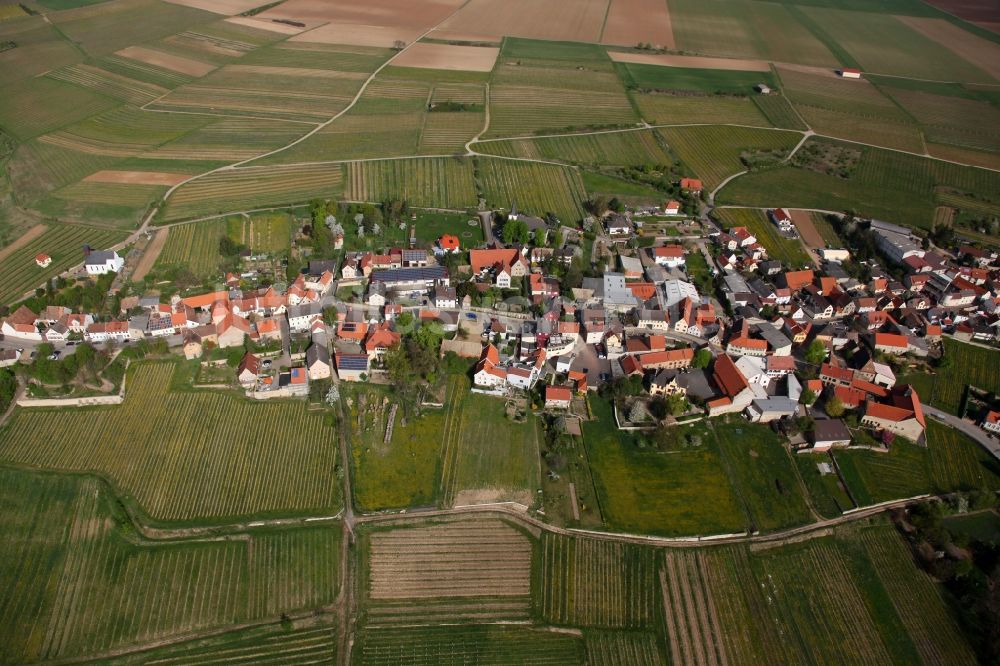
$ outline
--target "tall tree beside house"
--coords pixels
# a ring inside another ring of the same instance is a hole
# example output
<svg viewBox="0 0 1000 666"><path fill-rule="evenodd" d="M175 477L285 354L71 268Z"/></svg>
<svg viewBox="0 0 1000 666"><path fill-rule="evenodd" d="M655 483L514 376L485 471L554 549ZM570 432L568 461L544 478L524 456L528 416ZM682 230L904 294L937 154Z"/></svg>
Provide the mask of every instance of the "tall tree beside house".
<svg viewBox="0 0 1000 666"><path fill-rule="evenodd" d="M826 413L832 418L837 418L842 417L846 409L842 400L836 396L826 402L825 409Z"/></svg>
<svg viewBox="0 0 1000 666"><path fill-rule="evenodd" d="M515 243L522 244L527 244L529 237L529 231L525 222L518 220L512 220L508 219L503 226L502 233L502 237L505 243L509 245Z"/></svg>
<svg viewBox="0 0 1000 666"><path fill-rule="evenodd" d="M805 354L805 359L810 363L814 365L818 365L824 362L827 357L827 347L821 340L815 339L809 345Z"/></svg>
<svg viewBox="0 0 1000 666"><path fill-rule="evenodd" d="M17 386L17 381L15 373L8 368L0 368L0 413L5 412L16 394Z"/></svg>
<svg viewBox="0 0 1000 666"><path fill-rule="evenodd" d="M713 357L711 351L707 348L702 348L696 352L692 361L692 367L699 369L704 369L708 368L712 361Z"/></svg>

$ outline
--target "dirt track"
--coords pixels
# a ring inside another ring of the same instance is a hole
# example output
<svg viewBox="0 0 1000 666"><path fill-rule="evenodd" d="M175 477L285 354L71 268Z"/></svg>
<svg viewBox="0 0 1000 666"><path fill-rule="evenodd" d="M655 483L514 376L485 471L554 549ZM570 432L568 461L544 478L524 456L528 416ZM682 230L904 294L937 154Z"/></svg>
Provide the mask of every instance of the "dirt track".
<svg viewBox="0 0 1000 666"><path fill-rule="evenodd" d="M165 228L156 231L153 237L147 246L132 276L132 280L137 281L143 280L153 267L167 240L169 232L169 228Z"/></svg>
<svg viewBox="0 0 1000 666"><path fill-rule="evenodd" d="M158 185L169 186L179 184L190 176L183 174L160 172L127 171L101 170L82 179L86 182L108 183L113 184Z"/></svg>
<svg viewBox="0 0 1000 666"><path fill-rule="evenodd" d="M0 250L0 262L19 249L23 247L42 234L47 228L44 224L39 224L32 227L25 233L18 238L12 243Z"/></svg>
<svg viewBox="0 0 1000 666"><path fill-rule="evenodd" d="M766 61L749 59L738 59L642 53L618 52L608 52L613 61L620 62L656 65L674 67L739 71L749 71L768 72L770 68Z"/></svg>
<svg viewBox="0 0 1000 666"><path fill-rule="evenodd" d="M812 248L825 248L826 244L821 235L814 225L810 211L802 210L790 210L789 213L798 232L807 245Z"/></svg>

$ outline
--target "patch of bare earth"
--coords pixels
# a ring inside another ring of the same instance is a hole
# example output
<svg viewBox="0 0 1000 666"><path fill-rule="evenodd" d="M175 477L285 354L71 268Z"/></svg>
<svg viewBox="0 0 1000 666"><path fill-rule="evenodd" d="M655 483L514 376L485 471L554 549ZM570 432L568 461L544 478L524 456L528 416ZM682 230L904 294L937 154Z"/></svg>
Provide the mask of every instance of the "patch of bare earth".
<svg viewBox="0 0 1000 666"><path fill-rule="evenodd" d="M465 6L441 25L441 31L448 33L480 34L485 33L494 38L509 36L539 39L595 42L599 41L609 0L576 0L572 2L549 0L507 0L500 2L493 0L470 0Z"/></svg>
<svg viewBox="0 0 1000 666"><path fill-rule="evenodd" d="M499 48L452 45L420 42L413 45L394 60L393 65L402 67L482 72L488 72L492 70L499 53Z"/></svg>
<svg viewBox="0 0 1000 666"><path fill-rule="evenodd" d="M130 46L115 53L117 55L135 60L197 78L204 76L216 68L215 65L176 55L171 54L140 46Z"/></svg>
<svg viewBox="0 0 1000 666"><path fill-rule="evenodd" d="M644 64L674 67L742 71L750 71L765 72L770 70L769 65L766 61L747 59L737 59L645 53L625 52L608 52L611 59L617 62Z"/></svg>
<svg viewBox="0 0 1000 666"><path fill-rule="evenodd" d="M1000 154L973 150L955 146L929 143L926 148L931 156L970 165L983 167L1000 171Z"/></svg>
<svg viewBox="0 0 1000 666"><path fill-rule="evenodd" d="M135 281L142 281L152 269L167 240L169 232L169 228L164 228L156 231L147 246L133 273L132 278Z"/></svg>
<svg viewBox="0 0 1000 666"><path fill-rule="evenodd" d="M47 228L44 224L39 224L32 227L25 233L19 237L13 242L0 250L0 261L2 261L12 254L32 241L44 233Z"/></svg>
<svg viewBox="0 0 1000 666"><path fill-rule="evenodd" d="M288 35L295 35L300 33L307 29L306 27L301 27L278 22L273 20L262 20L252 17L231 17L224 20L227 22L262 30Z"/></svg>
<svg viewBox="0 0 1000 666"><path fill-rule="evenodd" d="M793 222L798 232L807 245L812 248L825 248L826 244L813 222L811 212L803 210L790 210L789 212Z"/></svg>
<svg viewBox="0 0 1000 666"><path fill-rule="evenodd" d="M928 0L928 3L958 17L977 24L993 31L1000 31L1000 5L994 0Z"/></svg>
<svg viewBox="0 0 1000 666"><path fill-rule="evenodd" d="M218 14L229 15L233 15L242 13L268 3L270 0L165 0L173 4L189 7Z"/></svg>
<svg viewBox="0 0 1000 666"><path fill-rule="evenodd" d="M676 49L676 43L672 29L672 20L666 0L611 0L611 5L609 9L601 39L601 43L605 44L631 46L641 42L650 44L659 48Z"/></svg>
<svg viewBox="0 0 1000 666"><path fill-rule="evenodd" d="M1000 80L1000 45L984 39L942 19L907 16L896 16L897 19L932 40L938 43L995 78Z"/></svg>
<svg viewBox="0 0 1000 666"><path fill-rule="evenodd" d="M456 495L454 501L454 506L463 506L492 504L504 502L516 502L525 506L530 506L532 502L532 494L528 491L518 491L514 492L502 489L485 488L481 489L468 489L459 491Z"/></svg>
<svg viewBox="0 0 1000 666"><path fill-rule="evenodd" d="M187 180L190 176L183 174L163 172L128 171L102 170L94 173L83 179L87 182L144 185L170 186L175 185Z"/></svg>

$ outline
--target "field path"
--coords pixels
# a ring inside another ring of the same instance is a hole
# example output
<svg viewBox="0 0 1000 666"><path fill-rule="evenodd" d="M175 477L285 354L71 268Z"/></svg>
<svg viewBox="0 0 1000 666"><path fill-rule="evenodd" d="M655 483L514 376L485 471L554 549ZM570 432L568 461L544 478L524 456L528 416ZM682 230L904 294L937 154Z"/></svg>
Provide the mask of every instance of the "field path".
<svg viewBox="0 0 1000 666"><path fill-rule="evenodd" d="M137 281L143 280L153 267L167 240L170 228L163 228L155 231L142 256L136 267L131 279Z"/></svg>
<svg viewBox="0 0 1000 666"><path fill-rule="evenodd" d="M47 228L45 224L36 224L12 243L0 249L0 261L2 261L19 249L30 243L30 242L44 233Z"/></svg>

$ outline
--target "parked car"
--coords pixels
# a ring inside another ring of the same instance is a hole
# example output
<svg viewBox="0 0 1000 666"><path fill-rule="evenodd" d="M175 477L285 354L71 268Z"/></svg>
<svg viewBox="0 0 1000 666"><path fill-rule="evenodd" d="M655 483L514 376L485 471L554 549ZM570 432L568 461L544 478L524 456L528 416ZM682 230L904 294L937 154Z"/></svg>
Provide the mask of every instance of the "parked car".
<svg viewBox="0 0 1000 666"><path fill-rule="evenodd" d="M477 314L475 313L470 312L465 315L467 319L472 320L476 320L477 318Z"/></svg>
<svg viewBox="0 0 1000 666"><path fill-rule="evenodd" d="M263 368L270 368L272 364L272 363L271 359L264 359L261 364Z"/></svg>
<svg viewBox="0 0 1000 666"><path fill-rule="evenodd" d="M53 361L55 361L59 359L61 355L61 351L57 350L48 356L48 360Z"/></svg>

